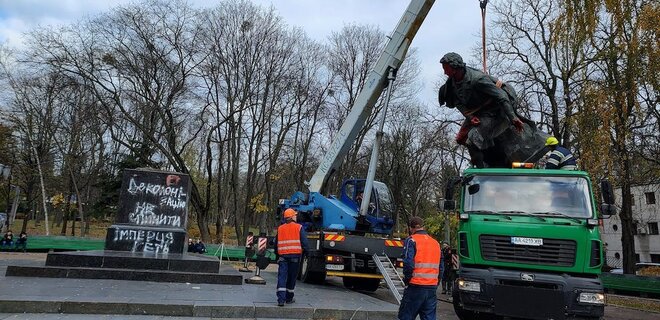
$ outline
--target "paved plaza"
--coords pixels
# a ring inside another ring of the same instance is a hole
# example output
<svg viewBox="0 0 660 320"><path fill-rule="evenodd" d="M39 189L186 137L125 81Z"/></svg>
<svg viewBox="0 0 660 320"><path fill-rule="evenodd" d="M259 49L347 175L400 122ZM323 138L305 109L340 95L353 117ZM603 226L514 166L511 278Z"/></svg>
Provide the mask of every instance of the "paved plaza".
<svg viewBox="0 0 660 320"><path fill-rule="evenodd" d="M276 306L276 266L272 265L261 274L266 281L266 285L226 285L107 280L22 277L4 277L7 265L17 265L34 266L44 264L45 254L4 253L0 263L0 312L7 313L92 314L121 315L141 315L251 319L259 318L314 319L395 319L398 306L374 297L339 287L310 285L299 282L296 292L296 303L282 307ZM117 319L112 317L102 317L99 319ZM246 278L254 274L245 273Z"/></svg>

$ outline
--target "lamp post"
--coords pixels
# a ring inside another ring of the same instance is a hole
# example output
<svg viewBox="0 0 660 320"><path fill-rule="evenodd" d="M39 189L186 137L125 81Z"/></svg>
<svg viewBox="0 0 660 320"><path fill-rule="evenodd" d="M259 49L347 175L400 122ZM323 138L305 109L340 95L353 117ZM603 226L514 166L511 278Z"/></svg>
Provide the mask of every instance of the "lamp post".
<svg viewBox="0 0 660 320"><path fill-rule="evenodd" d="M5 164L0 164L0 174L2 178L7 180L7 185L6 198L7 200L6 211L7 218L5 222L5 224L9 229L10 221L10 216L9 214L11 210L10 196L11 194L11 166L3 165Z"/></svg>

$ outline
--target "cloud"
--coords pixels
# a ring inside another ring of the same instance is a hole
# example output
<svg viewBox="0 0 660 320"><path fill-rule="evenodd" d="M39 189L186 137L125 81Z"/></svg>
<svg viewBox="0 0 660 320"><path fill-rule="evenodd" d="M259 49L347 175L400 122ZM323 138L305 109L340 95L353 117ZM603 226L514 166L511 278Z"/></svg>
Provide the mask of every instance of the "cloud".
<svg viewBox="0 0 660 320"><path fill-rule="evenodd" d="M114 0L112 1L102 0L5 0L0 0L0 42L3 42L12 47L20 47L22 44L22 34L37 26L57 26L67 24L104 11L109 10L111 7L130 2L127 0Z"/></svg>
<svg viewBox="0 0 660 320"><path fill-rule="evenodd" d="M452 0L436 0L412 44L417 49L421 64L421 75L424 86L420 96L423 102L431 104L436 102L433 84L443 76L437 60L446 52L453 51L463 55L465 60L470 61L470 48L479 43L481 20L478 1ZM363 24L376 26L388 34L393 30L409 4L407 0L251 0L257 4L266 7L272 6L288 25L302 28L310 37L322 42L334 31L340 31L345 24ZM22 34L37 26L56 26L74 22L93 15L106 11L115 6L130 4L129 0L0 0L0 41L14 47L22 46ZM197 7L219 5L221 1L191 0L191 4Z"/></svg>
<svg viewBox="0 0 660 320"><path fill-rule="evenodd" d="M417 50L421 65L421 78L423 85L420 95L421 102L431 105L437 104L437 94L434 89L435 82L444 78L439 62L440 57L446 53L452 51L461 54L466 61L470 61L471 48L478 44L481 27L481 16L478 0L468 4L466 0L454 0L450 1L436 0L412 43ZM283 18L286 23L292 26L299 26L311 37L322 42L334 31L339 31L344 25L353 23L375 25L388 34L392 32L410 2L406 0L337 0L333 1L321 0L264 0L255 2L261 4L272 5Z"/></svg>

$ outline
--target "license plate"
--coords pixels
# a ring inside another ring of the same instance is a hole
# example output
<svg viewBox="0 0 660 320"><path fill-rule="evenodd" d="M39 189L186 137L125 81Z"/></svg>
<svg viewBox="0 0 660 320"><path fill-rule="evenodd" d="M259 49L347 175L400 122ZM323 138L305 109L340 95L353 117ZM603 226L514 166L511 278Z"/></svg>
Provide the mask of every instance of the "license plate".
<svg viewBox="0 0 660 320"><path fill-rule="evenodd" d="M542 246L543 244L543 239L541 238L536 238L516 237L511 237L511 243L515 245L537 246Z"/></svg>
<svg viewBox="0 0 660 320"><path fill-rule="evenodd" d="M344 270L344 265L332 264L326 264L326 269L329 270L334 270L339 271Z"/></svg>

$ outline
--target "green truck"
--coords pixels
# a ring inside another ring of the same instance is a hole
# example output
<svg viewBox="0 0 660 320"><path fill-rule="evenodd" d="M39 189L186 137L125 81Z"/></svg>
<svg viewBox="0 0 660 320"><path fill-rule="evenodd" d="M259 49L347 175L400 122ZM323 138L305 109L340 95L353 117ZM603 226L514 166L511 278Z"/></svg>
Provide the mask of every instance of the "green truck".
<svg viewBox="0 0 660 320"><path fill-rule="evenodd" d="M457 280L453 284L452 296L455 310L460 319L487 319L499 316L533 319L597 319L603 316L605 300L603 286L599 277L603 263L603 252L599 229L599 210L604 215L614 214L612 188L606 180L601 183L604 202L598 211L590 178L586 172L557 170L488 168L484 169L467 169L461 178L450 183L445 196L444 209L454 210L453 190L460 185L458 244L459 267Z"/></svg>

